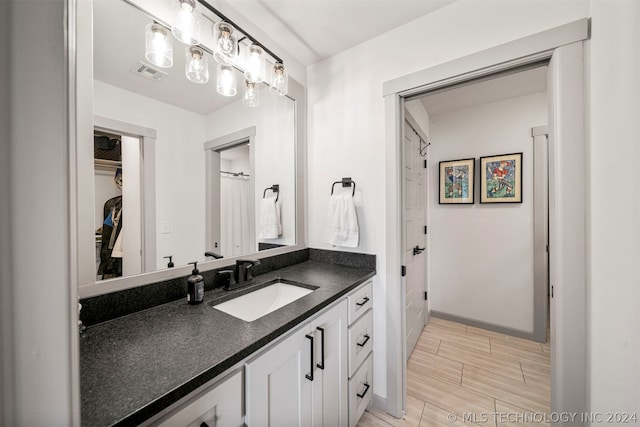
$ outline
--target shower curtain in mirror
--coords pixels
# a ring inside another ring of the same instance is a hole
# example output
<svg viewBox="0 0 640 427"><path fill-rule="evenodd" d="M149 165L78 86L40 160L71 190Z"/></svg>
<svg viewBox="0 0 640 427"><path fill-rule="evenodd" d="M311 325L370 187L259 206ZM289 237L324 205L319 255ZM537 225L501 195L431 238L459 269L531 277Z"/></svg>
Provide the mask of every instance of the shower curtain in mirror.
<svg viewBox="0 0 640 427"><path fill-rule="evenodd" d="M252 219L249 214L248 203L250 179L251 178L221 174L220 179L220 193L221 197L220 210L221 238L221 251L225 258L249 253L255 250L250 237L250 228L252 225Z"/></svg>

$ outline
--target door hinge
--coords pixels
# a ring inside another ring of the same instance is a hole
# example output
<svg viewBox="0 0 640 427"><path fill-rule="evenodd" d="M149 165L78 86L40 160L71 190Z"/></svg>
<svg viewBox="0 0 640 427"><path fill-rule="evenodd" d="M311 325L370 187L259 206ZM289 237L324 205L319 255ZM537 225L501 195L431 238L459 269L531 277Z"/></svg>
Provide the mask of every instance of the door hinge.
<svg viewBox="0 0 640 427"><path fill-rule="evenodd" d="M428 231L428 229L426 225L424 227L424 234L426 235Z"/></svg>
<svg viewBox="0 0 640 427"><path fill-rule="evenodd" d="M426 170L427 166L427 160L426 159L422 162L424 162L424 167Z"/></svg>
<svg viewBox="0 0 640 427"><path fill-rule="evenodd" d="M424 295L424 300L428 300L428 294L425 290Z"/></svg>
<svg viewBox="0 0 640 427"><path fill-rule="evenodd" d="M547 243L546 248L546 252L549 253L549 246Z"/></svg>
<svg viewBox="0 0 640 427"><path fill-rule="evenodd" d="M401 268L401 276L404 277L406 276L406 266L402 265Z"/></svg>
<svg viewBox="0 0 640 427"><path fill-rule="evenodd" d="M554 287L555 286L551 285L551 298L555 297L554 296Z"/></svg>

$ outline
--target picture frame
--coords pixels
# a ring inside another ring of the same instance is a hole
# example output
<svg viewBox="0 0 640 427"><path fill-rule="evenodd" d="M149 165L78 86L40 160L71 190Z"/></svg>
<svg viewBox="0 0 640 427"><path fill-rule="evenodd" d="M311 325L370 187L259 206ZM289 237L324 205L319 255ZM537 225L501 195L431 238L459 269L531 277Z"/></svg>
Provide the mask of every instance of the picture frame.
<svg viewBox="0 0 640 427"><path fill-rule="evenodd" d="M474 204L475 184L475 157L468 159L463 159L444 161L439 162L439 204Z"/></svg>
<svg viewBox="0 0 640 427"><path fill-rule="evenodd" d="M522 164L523 152L480 157L480 203L522 203Z"/></svg>

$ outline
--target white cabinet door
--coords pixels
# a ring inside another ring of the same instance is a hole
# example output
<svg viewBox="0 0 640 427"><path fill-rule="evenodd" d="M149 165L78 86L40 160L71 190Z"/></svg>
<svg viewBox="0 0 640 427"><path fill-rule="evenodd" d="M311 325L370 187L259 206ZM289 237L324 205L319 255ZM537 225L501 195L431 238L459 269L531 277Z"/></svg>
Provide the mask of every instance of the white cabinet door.
<svg viewBox="0 0 640 427"><path fill-rule="evenodd" d="M347 397L348 393L347 366L347 301L343 301L311 322L311 332L315 337L315 354L314 361L315 371L312 385L313 419L312 426L341 426L346 427L348 422L348 414Z"/></svg>
<svg viewBox="0 0 640 427"><path fill-rule="evenodd" d="M313 337L310 333L309 324L245 365L246 381L246 423L248 427L271 426L275 427L286 426L294 426L307 427L311 425L312 415L312 383L310 379L313 372L311 368L312 358L311 345Z"/></svg>
<svg viewBox="0 0 640 427"><path fill-rule="evenodd" d="M243 427L242 388L242 376L241 371L237 371L222 382L196 396L187 403L158 421L151 424L160 427L201 427L203 424L210 427Z"/></svg>

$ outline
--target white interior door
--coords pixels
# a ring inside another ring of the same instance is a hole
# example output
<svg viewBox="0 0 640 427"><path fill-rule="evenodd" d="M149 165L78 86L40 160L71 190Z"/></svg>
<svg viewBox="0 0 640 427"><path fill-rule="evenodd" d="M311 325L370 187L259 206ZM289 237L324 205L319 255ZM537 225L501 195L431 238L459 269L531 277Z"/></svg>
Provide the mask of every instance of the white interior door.
<svg viewBox="0 0 640 427"><path fill-rule="evenodd" d="M409 357L425 324L426 307L424 295L425 289L426 251L425 228L426 224L425 215L425 185L426 171L423 160L419 155L420 138L405 120L404 129L403 157L403 264L406 268L405 286L406 292L405 298L406 310L406 357Z"/></svg>
<svg viewBox="0 0 640 427"><path fill-rule="evenodd" d="M123 176L122 195L123 199L122 220L122 255L123 277L142 273L142 200L141 193L142 189L141 172L140 138L122 135L122 162Z"/></svg>

